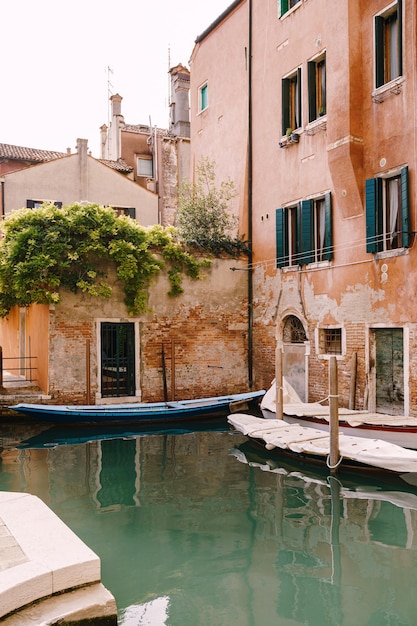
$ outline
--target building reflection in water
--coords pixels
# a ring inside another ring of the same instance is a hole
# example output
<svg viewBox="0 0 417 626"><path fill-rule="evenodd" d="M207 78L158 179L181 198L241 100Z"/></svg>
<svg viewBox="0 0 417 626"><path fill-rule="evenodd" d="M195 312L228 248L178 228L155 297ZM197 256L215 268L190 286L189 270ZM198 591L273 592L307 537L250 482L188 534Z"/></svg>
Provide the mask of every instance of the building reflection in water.
<svg viewBox="0 0 417 626"><path fill-rule="evenodd" d="M235 623L243 626L261 623L272 624L283 618L286 623L332 626L336 624L413 624L417 601L410 589L410 581L417 576L417 495L414 489L359 485L346 487L338 480L305 474L279 466L271 467L261 461L250 464L241 444L232 456L229 451L243 440L226 432L200 432L183 435L162 435L95 440L89 443L37 449L3 448L1 455L0 490L26 491L40 496L102 559L103 582L114 594L122 614L140 614L143 606L156 607L160 598L169 614L169 624L197 624L202 611L205 616L204 624Z"/></svg>

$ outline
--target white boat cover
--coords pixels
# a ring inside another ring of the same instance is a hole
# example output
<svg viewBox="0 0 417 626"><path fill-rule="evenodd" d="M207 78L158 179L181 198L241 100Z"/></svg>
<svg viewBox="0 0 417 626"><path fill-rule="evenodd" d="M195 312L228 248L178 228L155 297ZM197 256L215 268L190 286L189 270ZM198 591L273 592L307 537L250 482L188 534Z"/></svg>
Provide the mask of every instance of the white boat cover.
<svg viewBox="0 0 417 626"><path fill-rule="evenodd" d="M370 413L365 410L355 410L339 407L338 412L340 420L354 427L362 425L383 426L409 426L417 428L417 418L413 417L387 415L379 413ZM284 378L283 383L283 411L285 415L299 417L318 417L329 421L330 406L317 403L303 403L296 392L290 384ZM276 414L276 384L274 379L271 386L262 399L260 407L272 413Z"/></svg>
<svg viewBox="0 0 417 626"><path fill-rule="evenodd" d="M265 442L266 449L271 450L275 448L286 449L299 454L310 454L328 458L330 451L330 436L317 429L287 423L282 420L269 421L250 415L237 413L228 416L228 422L239 432L252 438L261 439ZM339 434L339 446L340 456L367 465L400 473L417 472L417 451L407 449L397 445L377 439L373 439Z"/></svg>

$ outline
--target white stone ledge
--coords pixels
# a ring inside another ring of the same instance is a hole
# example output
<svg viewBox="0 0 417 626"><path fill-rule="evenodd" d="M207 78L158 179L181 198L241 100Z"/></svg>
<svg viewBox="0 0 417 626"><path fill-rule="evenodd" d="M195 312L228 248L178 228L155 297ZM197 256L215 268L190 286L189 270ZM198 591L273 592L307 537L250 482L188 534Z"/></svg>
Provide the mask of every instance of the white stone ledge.
<svg viewBox="0 0 417 626"><path fill-rule="evenodd" d="M35 601L65 591L99 582L101 577L100 558L76 536L39 498L25 493L0 492L0 521L20 549L20 556L14 565L12 560L2 567L0 562L0 619L7 614ZM26 559L22 563L22 551Z"/></svg>
<svg viewBox="0 0 417 626"><path fill-rule="evenodd" d="M75 590L56 596L51 597L38 603L33 604L18 612L10 615L1 620L1 626L47 626L59 624L76 624L78 619L82 624L84 620L90 620L91 624L97 623L105 625L117 626L117 610L115 600L108 590L101 583Z"/></svg>

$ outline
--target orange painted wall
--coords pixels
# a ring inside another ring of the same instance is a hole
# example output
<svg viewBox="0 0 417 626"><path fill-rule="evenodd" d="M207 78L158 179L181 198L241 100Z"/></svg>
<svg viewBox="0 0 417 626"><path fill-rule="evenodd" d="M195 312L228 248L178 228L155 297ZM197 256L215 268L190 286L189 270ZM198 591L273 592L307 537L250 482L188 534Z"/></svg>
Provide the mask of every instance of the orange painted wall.
<svg viewBox="0 0 417 626"><path fill-rule="evenodd" d="M314 400L327 396L327 362L318 353L317 332L326 325L342 327L346 340L345 352L339 359L340 381L343 404L347 402L353 353L358 357L357 405L364 406L374 391L371 337L373 328L396 327L404 329L404 369L405 409L417 414L416 348L417 344L417 259L414 240L410 247L376 255L366 251L365 180L408 166L411 232L417 230L416 208L417 120L415 96L417 85L416 39L417 11L415 0L403 0L403 72L401 78L386 91L383 102L376 102L374 50L374 17L392 5L388 0L336 0L302 0L283 17L278 16L276 0L258 0L252 3L252 127L253 169L252 173L254 277L254 363L256 384L266 386L274 376L275 341L282 342L282 323L288 314L296 315L303 323L308 337L307 359L309 399ZM211 154L223 176L242 182L246 174L245 150L247 145L247 81L241 70L239 53L248 43L248 1L243 1L195 46L191 68L191 124L192 160L197 163L201 155ZM276 269L276 208L331 192L334 254L331 263ZM302 122L298 130L300 141L285 148L279 146L282 136L281 80L295 72L301 67ZM316 123L308 123L307 62L326 52L326 84L327 114ZM198 86L207 80L209 85L209 106L205 116L198 114L197 103ZM222 134L218 133L218 110L227 111ZM241 225L245 224L244 201L240 198ZM237 77L240 82L240 89L229 89Z"/></svg>

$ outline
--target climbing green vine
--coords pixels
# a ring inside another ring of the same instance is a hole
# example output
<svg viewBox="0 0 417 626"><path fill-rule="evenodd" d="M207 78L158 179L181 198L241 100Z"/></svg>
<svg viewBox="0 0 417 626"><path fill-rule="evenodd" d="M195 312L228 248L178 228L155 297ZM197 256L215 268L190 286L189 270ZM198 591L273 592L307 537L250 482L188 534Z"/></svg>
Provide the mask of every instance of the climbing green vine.
<svg viewBox="0 0 417 626"><path fill-rule="evenodd" d="M206 260L198 260L178 241L175 227L164 228L160 226L144 227L128 217L122 216L118 217L112 208L107 208L94 204L73 204L60 208L48 202L37 209L21 209L8 216L2 224L3 237L0 241L0 316L5 317L13 306L28 306L33 303L56 304L61 301L61 289L84 292L97 297L110 298L112 290L103 269L108 261L115 263L117 275L123 286L125 294L125 301L129 314L134 315L145 312L147 308L148 290L154 278L162 271L166 271L170 282L170 297L183 293L182 276L186 275L194 279L201 278L201 269L209 264Z"/></svg>

